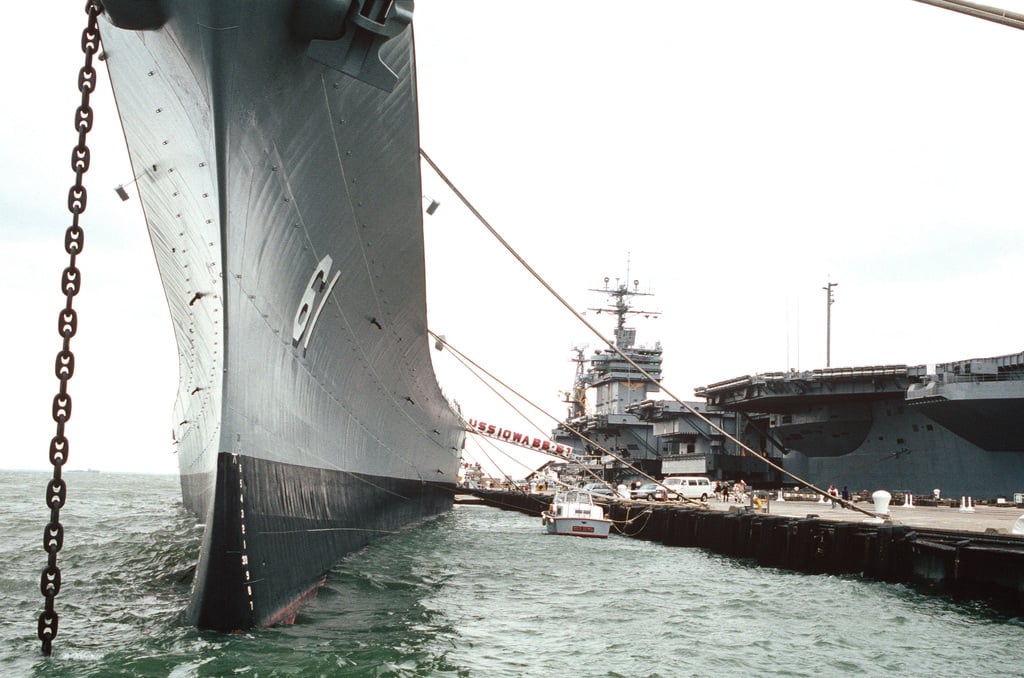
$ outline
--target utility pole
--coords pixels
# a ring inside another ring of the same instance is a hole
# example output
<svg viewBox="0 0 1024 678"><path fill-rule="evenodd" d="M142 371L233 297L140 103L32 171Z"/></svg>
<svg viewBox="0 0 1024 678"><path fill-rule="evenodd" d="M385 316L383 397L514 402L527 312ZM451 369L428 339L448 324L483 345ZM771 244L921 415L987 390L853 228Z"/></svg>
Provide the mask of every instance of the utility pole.
<svg viewBox="0 0 1024 678"><path fill-rule="evenodd" d="M838 283L834 283L829 280L826 286L821 289L826 290L827 302L827 316L826 339L826 367L830 367L830 340L831 318L831 306L834 302L834 297L833 288L839 285Z"/></svg>

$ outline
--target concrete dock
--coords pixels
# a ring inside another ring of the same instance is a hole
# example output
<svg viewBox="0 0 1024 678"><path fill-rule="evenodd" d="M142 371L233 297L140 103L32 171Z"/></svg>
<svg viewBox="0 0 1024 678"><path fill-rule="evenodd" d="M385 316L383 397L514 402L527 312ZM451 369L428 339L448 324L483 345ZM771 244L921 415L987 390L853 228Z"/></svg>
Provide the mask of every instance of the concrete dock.
<svg viewBox="0 0 1024 678"><path fill-rule="evenodd" d="M1015 523L1024 513L1024 508L1008 504L999 506L982 505L973 507L973 511L962 511L958 508L919 506L908 507L889 505L890 516L886 522L890 524L954 532L1010 535ZM841 508L832 508L829 502L799 501L785 501L781 502L769 500L767 507L767 514L799 518L813 515L824 521L855 522L867 520L868 516L852 510ZM707 505L710 510L727 511L750 505L718 501L712 498ZM873 510L873 503L861 502L854 505L869 511Z"/></svg>

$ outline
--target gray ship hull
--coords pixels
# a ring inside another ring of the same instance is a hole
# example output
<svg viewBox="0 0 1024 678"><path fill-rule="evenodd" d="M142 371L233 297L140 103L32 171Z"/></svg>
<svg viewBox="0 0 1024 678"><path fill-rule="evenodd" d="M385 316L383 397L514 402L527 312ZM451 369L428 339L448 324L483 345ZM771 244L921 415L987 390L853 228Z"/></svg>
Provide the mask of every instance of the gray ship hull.
<svg viewBox="0 0 1024 678"><path fill-rule="evenodd" d="M310 40L297 37L291 1L181 1L156 3L107 2L108 21L101 20L103 46L179 349L180 383L172 422L185 502L207 524L189 618L202 626L230 630L281 621L337 560L376 537L451 506L463 434L459 421L436 384L427 341L416 96L411 27L405 26L381 48L381 57L398 75L390 91L309 59Z"/></svg>
<svg viewBox="0 0 1024 678"><path fill-rule="evenodd" d="M710 385L697 391L716 407L747 413L759 420L774 451L782 453L785 470L816 486L847 486L851 492L884 489L930 495L938 488L943 496L1011 499L1015 493L1024 491L1024 451L1019 435L1023 400L1019 397L1024 381L1003 381L1002 398L942 402L941 407L958 421L972 423L959 429L943 425L948 422L914 394L935 392L921 387L932 379L923 366L889 365L750 375ZM984 441L1003 440L1004 447L985 448ZM970 430L984 432L973 439L963 435Z"/></svg>
<svg viewBox="0 0 1024 678"><path fill-rule="evenodd" d="M923 383L914 385L908 390L907 401L909 405L980 447L988 451L1024 450L1024 352L981 359L972 359L937 365L935 374Z"/></svg>
<svg viewBox="0 0 1024 678"><path fill-rule="evenodd" d="M935 488L945 497L971 496L977 499L990 499L999 496L1012 500L1014 493L1024 491L1024 450L995 452L986 450L957 435L922 413L900 401L874 403L870 408L865 434L860 442L841 455L819 456L813 448L796 448L793 444L802 446L803 442L790 439L785 430L772 429L773 435L789 446L782 465L786 470L820 487L847 485L851 492L866 490L910 491L917 495L931 495ZM845 427L840 421L822 429L825 437L840 435ZM858 430L865 425L863 421L856 421Z"/></svg>

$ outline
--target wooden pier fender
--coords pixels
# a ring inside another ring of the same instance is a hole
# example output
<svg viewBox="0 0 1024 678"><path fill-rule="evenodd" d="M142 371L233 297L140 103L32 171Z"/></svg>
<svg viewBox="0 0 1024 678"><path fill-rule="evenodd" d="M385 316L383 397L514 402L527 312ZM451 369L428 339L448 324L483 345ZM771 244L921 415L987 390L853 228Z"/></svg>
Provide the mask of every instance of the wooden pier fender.
<svg viewBox="0 0 1024 678"><path fill-rule="evenodd" d="M916 540L911 548L914 555L911 573L911 583L922 587L944 591L953 591L957 573L957 562L960 547L944 542L925 539Z"/></svg>
<svg viewBox="0 0 1024 678"><path fill-rule="evenodd" d="M872 579L894 583L909 581L911 577L912 561L913 530L909 526L895 525L879 525L874 535L868 553L863 572L864 576Z"/></svg>
<svg viewBox="0 0 1024 678"><path fill-rule="evenodd" d="M716 553L725 553L729 551L735 535L735 521L726 520L730 514L714 511L716 512L705 512L695 517L695 545L709 550Z"/></svg>
<svg viewBox="0 0 1024 678"><path fill-rule="evenodd" d="M729 514L715 511L706 513L697 517L696 523L697 527L696 534L697 546L711 551L715 553L724 554L731 550L736 534L736 523Z"/></svg>
<svg viewBox="0 0 1024 678"><path fill-rule="evenodd" d="M666 524L663 537L663 544L667 546L682 546L682 532L683 522L682 511L678 509L673 508L666 511Z"/></svg>
<svg viewBox="0 0 1024 678"><path fill-rule="evenodd" d="M1019 610L1024 608L1024 552L1018 548L1006 548L995 545L970 543L958 545L958 566L956 570L958 578L954 584L953 594L957 597L981 597L990 598L1005 606Z"/></svg>
<svg viewBox="0 0 1024 678"><path fill-rule="evenodd" d="M643 529L637 534L637 537L644 540L653 541L664 543L669 514L672 508L664 507L653 507L651 515L644 525Z"/></svg>
<svg viewBox="0 0 1024 678"><path fill-rule="evenodd" d="M698 541L697 531L699 526L698 520L702 512L690 509L681 509L677 511L679 515L678 532L679 546L688 547L692 547L697 545Z"/></svg>
<svg viewBox="0 0 1024 678"><path fill-rule="evenodd" d="M1000 606L1018 610L1024 609L1024 551L1014 548L1002 548L997 545L975 543L969 539L953 541L923 537L914 540L911 546L912 566L909 582L915 585L950 594L957 598L989 598Z"/></svg>
<svg viewBox="0 0 1024 678"><path fill-rule="evenodd" d="M807 518L796 521L796 529L795 542L792 557L794 569L801 572L812 574L820 574L827 571L828 556L833 545L833 534L827 525L817 518Z"/></svg>
<svg viewBox="0 0 1024 678"><path fill-rule="evenodd" d="M605 517L612 521L612 531L619 534L630 535L632 531L632 526L624 521L632 517L622 502L614 502L605 507Z"/></svg>
<svg viewBox="0 0 1024 678"><path fill-rule="evenodd" d="M753 558L752 537L752 527L757 517L754 513L740 513L736 514L737 525L733 547L733 551L729 555L741 558Z"/></svg>
<svg viewBox="0 0 1024 678"><path fill-rule="evenodd" d="M766 516L752 523L752 543L754 554L759 566L768 567L786 568L789 560L790 527L793 521L789 518L778 516Z"/></svg>
<svg viewBox="0 0 1024 678"><path fill-rule="evenodd" d="M867 537L867 531L862 524L847 522L831 524L831 547L825 561L825 572L832 574L858 574L863 572L865 560Z"/></svg>

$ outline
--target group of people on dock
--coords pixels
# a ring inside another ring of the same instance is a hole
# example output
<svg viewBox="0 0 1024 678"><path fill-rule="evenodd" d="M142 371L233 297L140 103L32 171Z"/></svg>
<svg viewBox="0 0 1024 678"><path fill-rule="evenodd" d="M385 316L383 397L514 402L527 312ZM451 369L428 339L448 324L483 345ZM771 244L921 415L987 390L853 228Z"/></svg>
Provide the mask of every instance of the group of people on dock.
<svg viewBox="0 0 1024 678"><path fill-rule="evenodd" d="M741 479L730 486L729 481L720 481L715 484L715 496L718 501L723 502L744 503L748 499L747 495L748 487L745 481Z"/></svg>
<svg viewBox="0 0 1024 678"><path fill-rule="evenodd" d="M838 504L837 498L841 497L844 502L848 502L850 498L850 494L847 486L844 485L841 492L834 485L830 484L827 492L829 496L831 504L831 508L836 509Z"/></svg>

